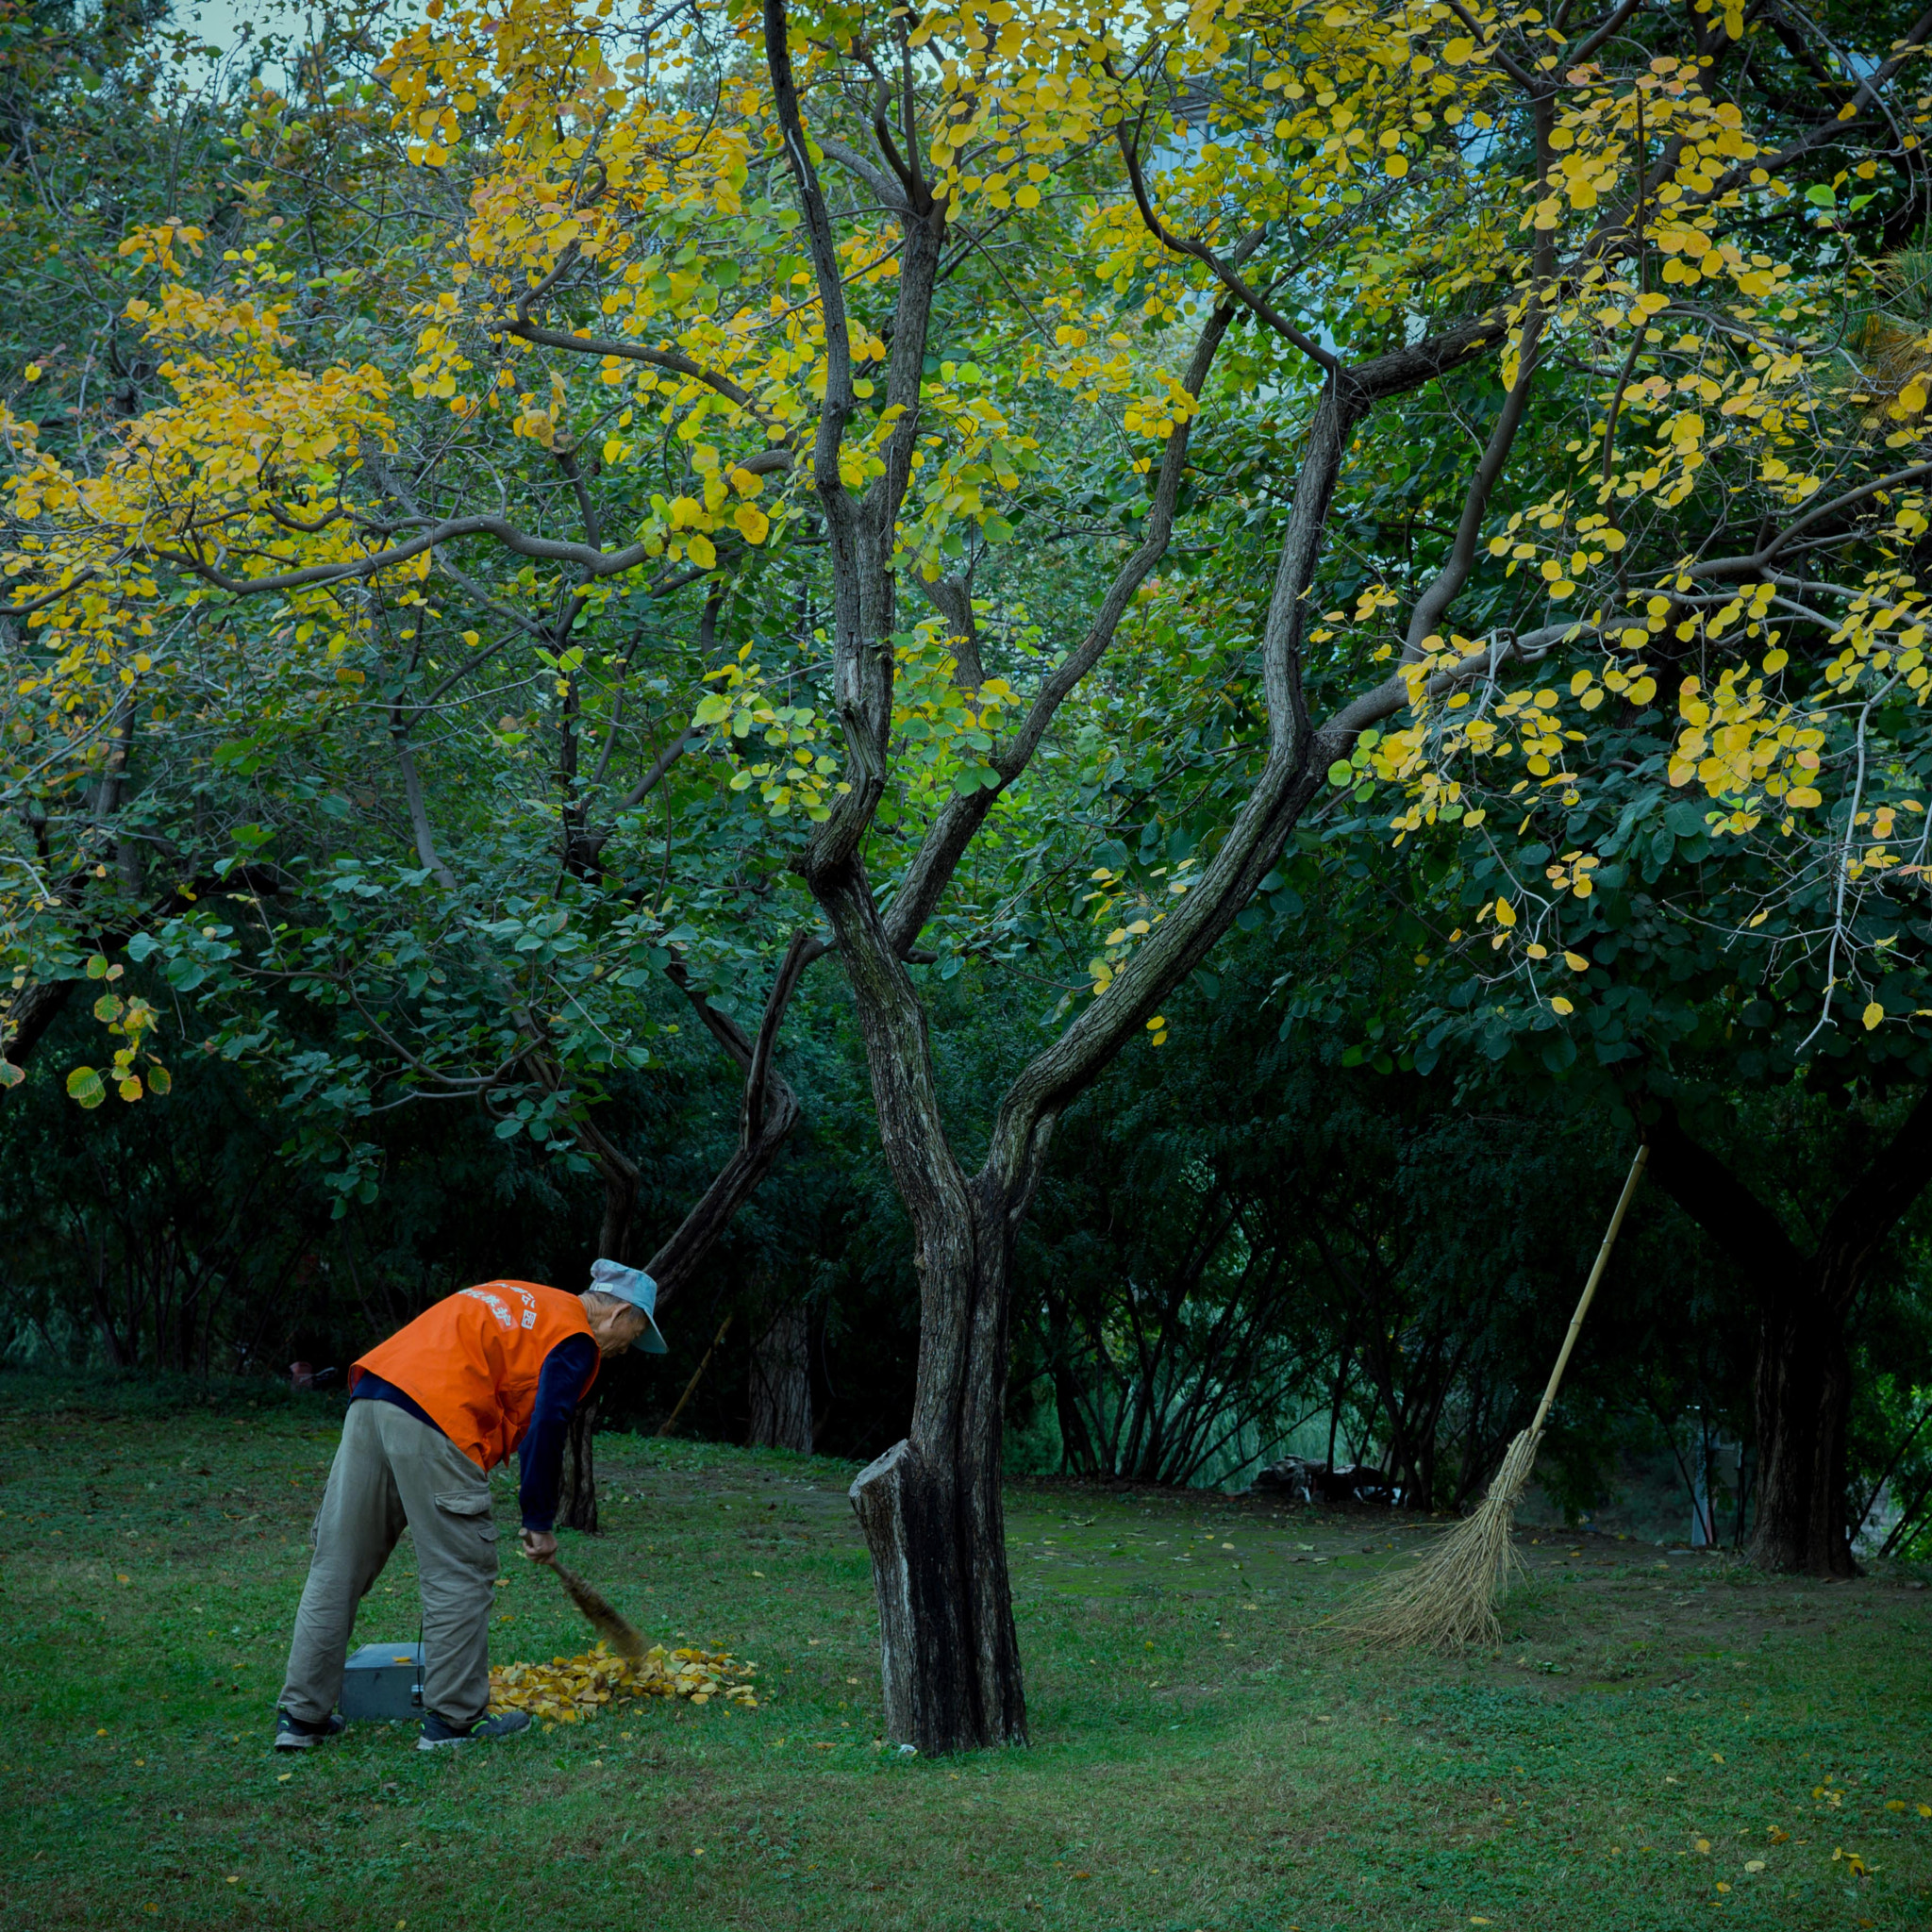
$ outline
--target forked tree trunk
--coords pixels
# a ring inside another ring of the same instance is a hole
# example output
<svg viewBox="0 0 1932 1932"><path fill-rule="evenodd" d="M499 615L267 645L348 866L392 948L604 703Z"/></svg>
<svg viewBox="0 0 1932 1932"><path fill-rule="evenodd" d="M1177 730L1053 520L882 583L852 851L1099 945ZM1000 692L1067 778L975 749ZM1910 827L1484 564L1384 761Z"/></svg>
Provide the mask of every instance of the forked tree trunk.
<svg viewBox="0 0 1932 1932"><path fill-rule="evenodd" d="M749 1372L750 1445L783 1448L809 1455L813 1446L813 1422L810 1390L810 1312L804 1303L794 1303L774 1314L753 1341Z"/></svg>
<svg viewBox="0 0 1932 1932"><path fill-rule="evenodd" d="M1310 729L1299 689L1299 635L1322 533L1352 427L1378 394L1418 388L1470 353L1485 334L1420 344L1328 382L1310 429L1261 645L1271 729L1267 761L1197 891L1177 906L1096 1002L1023 1069L997 1107L983 1173L969 1181L948 1141L924 1008L903 969L998 795L1023 774L1064 700L1100 662L1171 537L1185 466L1189 424L1178 422L1164 446L1141 539L1094 608L1086 635L1043 676L1024 717L990 755L994 786L958 795L936 812L884 915L866 880L863 851L891 773L897 526L917 451L924 368L947 218L914 154L909 172L889 140L858 172L897 215L904 242L893 296L884 399L898 414L860 494L847 482L840 453L858 404L847 341L846 267L801 110L785 0L763 0L763 49L829 345L811 460L831 575L835 705L847 758L845 787L796 863L837 939L865 1043L881 1145L914 1230L922 1282L918 1386L908 1438L861 1474L851 1493L871 1547L881 1617L887 1731L893 1741L932 1752L1025 1740L1025 1710L1003 1541L1000 1486L1012 1234L1035 1186L1053 1122L1142 1029L1213 945L1268 873L1331 760L1411 695L1398 675L1317 731ZM1218 304L1205 319L1184 381L1198 399L1234 309Z"/></svg>
<svg viewBox="0 0 1932 1932"><path fill-rule="evenodd" d="M1760 1326L1755 1388L1759 1469L1749 1551L1752 1561L1764 1570L1844 1577L1859 1574L1850 1545L1845 1515L1847 1428L1853 1379L1841 1321L1832 1313L1817 1285L1807 1280L1766 1308Z"/></svg>
<svg viewBox="0 0 1932 1932"><path fill-rule="evenodd" d="M918 1392L911 1434L858 1474L849 1491L870 1549L880 1623L886 1736L927 1755L1027 1740L1025 1701L1005 1545L1001 1493L1010 1255L1006 1212L982 1181L973 1188L971 1224L924 1243L921 1265L947 1277L926 1283Z"/></svg>

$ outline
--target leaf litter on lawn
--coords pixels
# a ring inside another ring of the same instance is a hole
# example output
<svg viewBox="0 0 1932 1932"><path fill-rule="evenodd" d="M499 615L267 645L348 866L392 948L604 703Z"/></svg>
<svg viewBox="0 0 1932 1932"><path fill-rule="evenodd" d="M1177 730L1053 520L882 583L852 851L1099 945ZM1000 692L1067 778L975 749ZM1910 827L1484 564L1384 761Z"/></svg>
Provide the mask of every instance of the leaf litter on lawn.
<svg viewBox="0 0 1932 1932"><path fill-rule="evenodd" d="M655 1646L636 1663L612 1655L601 1641L591 1653L555 1657L547 1664L518 1662L493 1668L491 1673L491 1709L523 1709L532 1716L565 1723L578 1723L595 1716L604 1706L653 1697L684 1700L702 1707L715 1697L748 1709L758 1705L752 1681L757 1664L739 1661L724 1651Z"/></svg>

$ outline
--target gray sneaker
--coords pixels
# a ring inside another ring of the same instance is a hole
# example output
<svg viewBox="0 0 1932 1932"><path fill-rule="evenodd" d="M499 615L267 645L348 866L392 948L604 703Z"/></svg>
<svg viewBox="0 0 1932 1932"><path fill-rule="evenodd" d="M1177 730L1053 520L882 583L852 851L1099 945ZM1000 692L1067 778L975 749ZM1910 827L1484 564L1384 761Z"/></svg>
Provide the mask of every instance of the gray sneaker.
<svg viewBox="0 0 1932 1932"><path fill-rule="evenodd" d="M425 1714L417 1745L419 1751L429 1752L475 1740L494 1740L517 1734L529 1726L530 1719L526 1712L511 1709L475 1722L467 1726L453 1724L432 1710Z"/></svg>
<svg viewBox="0 0 1932 1932"><path fill-rule="evenodd" d="M281 1750L304 1750L341 1733L347 1721L340 1712L333 1712L324 1721L316 1723L296 1718L285 1709L277 1709L275 1748Z"/></svg>

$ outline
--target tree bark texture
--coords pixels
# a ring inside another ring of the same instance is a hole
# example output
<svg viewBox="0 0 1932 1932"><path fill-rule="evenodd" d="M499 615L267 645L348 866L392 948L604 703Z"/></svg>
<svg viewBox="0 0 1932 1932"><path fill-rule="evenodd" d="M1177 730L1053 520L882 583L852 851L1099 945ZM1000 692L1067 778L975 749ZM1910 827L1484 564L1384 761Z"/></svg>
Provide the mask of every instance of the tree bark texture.
<svg viewBox="0 0 1932 1932"><path fill-rule="evenodd" d="M750 1446L781 1448L809 1455L813 1446L813 1421L810 1387L810 1320L808 1307L803 1302L790 1305L774 1314L753 1340L749 1374Z"/></svg>
<svg viewBox="0 0 1932 1932"><path fill-rule="evenodd" d="M1007 1562L1001 1492L1010 1243L1004 1208L977 1183L964 1241L923 1241L919 1258L926 1277L918 1391L911 1434L861 1472L849 1491L871 1552L879 1620L887 1738L928 1755L992 1744L1024 1744L1027 1739L1024 1692Z"/></svg>

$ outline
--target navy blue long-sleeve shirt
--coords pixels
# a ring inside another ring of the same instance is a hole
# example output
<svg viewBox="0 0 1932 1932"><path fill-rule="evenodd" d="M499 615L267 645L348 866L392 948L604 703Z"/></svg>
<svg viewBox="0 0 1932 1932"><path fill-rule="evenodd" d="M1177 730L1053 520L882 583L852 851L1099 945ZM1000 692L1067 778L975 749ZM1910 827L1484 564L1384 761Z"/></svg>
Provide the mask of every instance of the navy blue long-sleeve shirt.
<svg viewBox="0 0 1932 1932"><path fill-rule="evenodd" d="M545 1534L554 1528L564 1448L570 1425L595 1368L598 1355L592 1338L575 1334L558 1342L544 1358L540 1374L531 1423L519 1450L521 1475L519 1500L524 1529ZM441 1428L410 1395L366 1370L357 1379L350 1398L386 1400L442 1434Z"/></svg>

